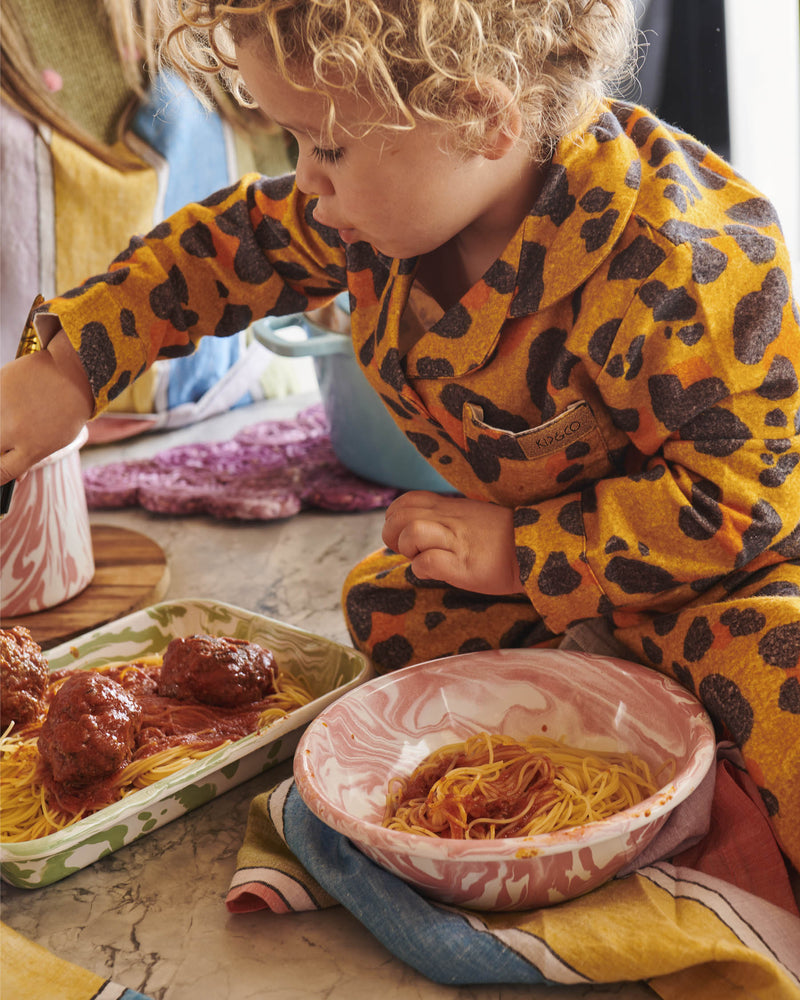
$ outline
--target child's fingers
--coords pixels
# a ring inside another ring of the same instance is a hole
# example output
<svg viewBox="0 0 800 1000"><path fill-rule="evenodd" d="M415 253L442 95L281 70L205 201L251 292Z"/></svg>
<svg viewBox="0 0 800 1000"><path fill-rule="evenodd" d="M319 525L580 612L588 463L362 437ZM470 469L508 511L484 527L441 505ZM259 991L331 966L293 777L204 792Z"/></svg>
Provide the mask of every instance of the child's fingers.
<svg viewBox="0 0 800 1000"><path fill-rule="evenodd" d="M461 498L448 498L429 491L410 491L395 499L386 510L382 539L385 545L393 551L400 552L397 547L399 536L406 526L416 521L437 522L444 524L458 522L462 517L466 506L475 503Z"/></svg>
<svg viewBox="0 0 800 1000"><path fill-rule="evenodd" d="M463 568L459 559L453 552L446 549L430 548L417 555L411 562L411 569L415 576L420 579L441 581L450 585L467 589L463 575Z"/></svg>
<svg viewBox="0 0 800 1000"><path fill-rule="evenodd" d="M13 480L21 480L26 473L42 456L35 456L18 447L10 447L0 455L0 485Z"/></svg>
<svg viewBox="0 0 800 1000"><path fill-rule="evenodd" d="M434 549L445 549L452 552L456 541L454 534L448 526L438 521L419 519L414 519L405 525L397 536L395 551L413 561L421 553Z"/></svg>

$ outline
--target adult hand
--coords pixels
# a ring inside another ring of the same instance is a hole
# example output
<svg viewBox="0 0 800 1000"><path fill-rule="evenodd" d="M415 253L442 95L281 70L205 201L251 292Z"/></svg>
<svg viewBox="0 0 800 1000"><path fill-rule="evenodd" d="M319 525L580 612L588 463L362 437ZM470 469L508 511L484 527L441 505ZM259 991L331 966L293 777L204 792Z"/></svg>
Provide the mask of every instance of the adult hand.
<svg viewBox="0 0 800 1000"><path fill-rule="evenodd" d="M387 509L382 537L387 547L409 559L412 571L418 578L438 580L459 588L485 594L503 594L522 593L514 542L513 511L489 502L444 496L426 491L412 491L397 498Z"/></svg>
<svg viewBox="0 0 800 1000"><path fill-rule="evenodd" d="M70 443L94 413L94 401L87 376L64 331L59 331L44 350L16 359L0 368L0 484L20 477L37 462Z"/></svg>

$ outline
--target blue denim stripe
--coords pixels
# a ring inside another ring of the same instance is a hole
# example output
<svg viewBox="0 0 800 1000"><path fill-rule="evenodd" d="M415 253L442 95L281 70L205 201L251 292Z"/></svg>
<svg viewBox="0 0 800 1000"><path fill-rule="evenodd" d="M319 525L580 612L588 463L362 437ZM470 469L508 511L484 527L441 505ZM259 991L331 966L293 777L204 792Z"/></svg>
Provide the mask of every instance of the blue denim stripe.
<svg viewBox="0 0 800 1000"><path fill-rule="evenodd" d="M378 866L355 849L349 840L319 821L308 809L293 785L284 808L285 837L289 847L314 878L396 956L433 981L444 984L545 984L553 982L544 978L538 969L488 933L473 929L462 916L427 900L403 881Z"/></svg>

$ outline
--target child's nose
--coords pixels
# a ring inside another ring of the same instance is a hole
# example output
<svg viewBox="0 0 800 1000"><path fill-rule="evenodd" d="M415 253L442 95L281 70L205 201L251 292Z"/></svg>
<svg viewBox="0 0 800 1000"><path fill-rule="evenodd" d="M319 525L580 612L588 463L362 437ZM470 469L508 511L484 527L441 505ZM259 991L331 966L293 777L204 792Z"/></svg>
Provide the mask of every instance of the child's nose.
<svg viewBox="0 0 800 1000"><path fill-rule="evenodd" d="M299 155L296 166L296 179L297 187L305 194L311 196L329 195L333 193L333 186L329 179L325 170L313 154L309 153Z"/></svg>

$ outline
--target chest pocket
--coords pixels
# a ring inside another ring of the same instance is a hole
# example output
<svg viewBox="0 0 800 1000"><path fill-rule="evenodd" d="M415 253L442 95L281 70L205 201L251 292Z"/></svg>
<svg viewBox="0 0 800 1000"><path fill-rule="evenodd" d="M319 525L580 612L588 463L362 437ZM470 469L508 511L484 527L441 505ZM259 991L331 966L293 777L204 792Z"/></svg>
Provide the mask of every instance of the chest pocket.
<svg viewBox="0 0 800 1000"><path fill-rule="evenodd" d="M518 432L512 432L493 427L484 422L483 408L472 403L465 403L462 417L467 447L467 456L471 466L493 500L505 506L515 507L538 502L576 489L607 474L612 467L606 446L589 405L584 402L577 402L568 407L563 413L536 427Z"/></svg>

